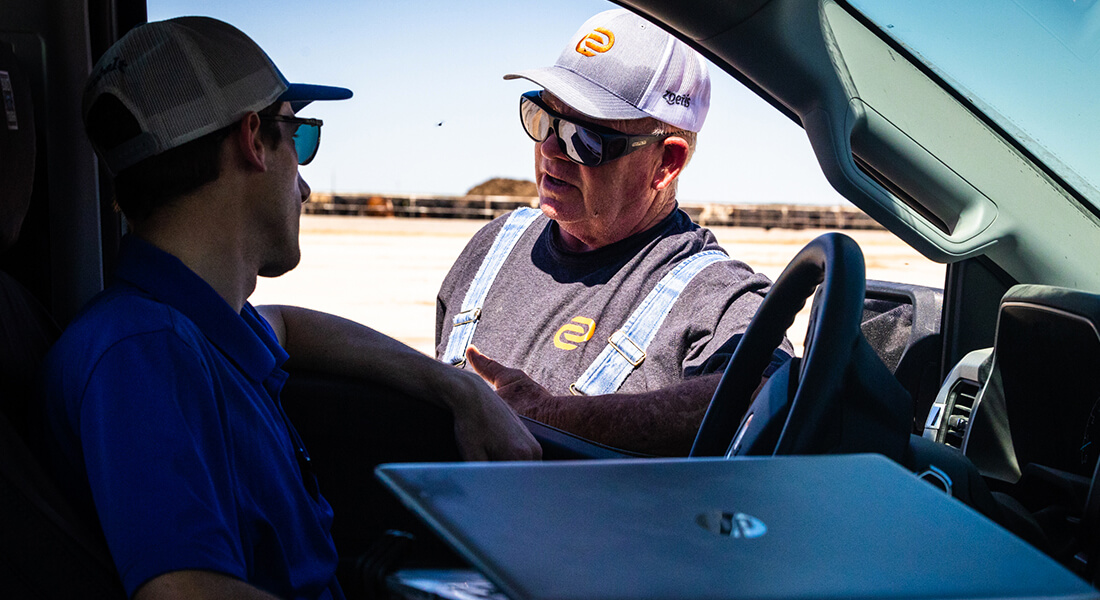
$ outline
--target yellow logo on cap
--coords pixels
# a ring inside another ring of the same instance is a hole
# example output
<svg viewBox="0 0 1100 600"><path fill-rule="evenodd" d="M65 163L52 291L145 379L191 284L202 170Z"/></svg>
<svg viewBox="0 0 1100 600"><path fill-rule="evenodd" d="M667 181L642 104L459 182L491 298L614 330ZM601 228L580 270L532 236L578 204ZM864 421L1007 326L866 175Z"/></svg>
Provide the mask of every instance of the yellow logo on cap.
<svg viewBox="0 0 1100 600"><path fill-rule="evenodd" d="M591 339L594 333L594 320L584 317L574 317L571 322L565 324L555 332L553 340L555 346L560 349L565 350L572 350L577 348L577 344L585 342Z"/></svg>
<svg viewBox="0 0 1100 600"><path fill-rule="evenodd" d="M591 57L596 55L596 53L604 53L611 49L615 42L614 34L607 29L598 27L579 41L575 50L583 55Z"/></svg>

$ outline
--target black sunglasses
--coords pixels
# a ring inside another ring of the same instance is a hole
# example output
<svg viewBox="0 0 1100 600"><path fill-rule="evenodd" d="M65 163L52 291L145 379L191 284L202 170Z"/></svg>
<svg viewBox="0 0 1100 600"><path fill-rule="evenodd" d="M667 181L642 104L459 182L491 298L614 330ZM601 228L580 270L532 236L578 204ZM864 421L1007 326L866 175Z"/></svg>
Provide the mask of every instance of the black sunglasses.
<svg viewBox="0 0 1100 600"><path fill-rule="evenodd" d="M293 137L295 148L298 158L298 165L308 165L316 155L319 148L320 133L323 122L318 119L296 117L276 114L277 115L260 115L262 120L291 123L299 125L295 130Z"/></svg>
<svg viewBox="0 0 1100 600"><path fill-rule="evenodd" d="M557 135L559 148L572 161L582 165L592 167L612 161L655 142L682 132L655 134L627 134L596 125L580 122L564 116L550 108L542 99L539 91L531 91L520 95L520 115L522 124L527 134L536 142L544 142L553 130Z"/></svg>

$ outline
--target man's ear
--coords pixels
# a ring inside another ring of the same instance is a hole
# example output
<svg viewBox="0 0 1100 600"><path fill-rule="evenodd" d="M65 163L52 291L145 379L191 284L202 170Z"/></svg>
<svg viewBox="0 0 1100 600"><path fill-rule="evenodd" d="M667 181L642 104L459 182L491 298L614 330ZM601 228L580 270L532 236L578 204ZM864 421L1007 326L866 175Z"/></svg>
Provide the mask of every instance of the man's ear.
<svg viewBox="0 0 1100 600"><path fill-rule="evenodd" d="M687 141L683 138L678 136L672 136L665 139L662 146L662 161L655 174L652 185L655 190L661 191L667 188L673 183L687 163L689 148Z"/></svg>
<svg viewBox="0 0 1100 600"><path fill-rule="evenodd" d="M261 171L267 171L266 158L267 148L263 142L260 132L261 117L255 112L250 112L238 122L235 138L237 142L237 149L241 158L248 167Z"/></svg>

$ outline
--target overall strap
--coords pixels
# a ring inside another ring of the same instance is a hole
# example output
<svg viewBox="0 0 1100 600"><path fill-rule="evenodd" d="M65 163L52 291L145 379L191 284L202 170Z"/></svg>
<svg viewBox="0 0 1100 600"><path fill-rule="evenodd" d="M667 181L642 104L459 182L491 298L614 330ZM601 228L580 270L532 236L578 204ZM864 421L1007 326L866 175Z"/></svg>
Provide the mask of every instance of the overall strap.
<svg viewBox="0 0 1100 600"><path fill-rule="evenodd" d="M623 326L609 337L608 344L576 382L569 387L573 395L595 395L615 393L632 371L644 361L647 348L680 294L694 277L706 267L714 263L730 259L723 251L711 250L698 253L684 260L666 274L629 317Z"/></svg>
<svg viewBox="0 0 1100 600"><path fill-rule="evenodd" d="M498 272L520 238L541 212L538 208L521 207L513 211L496 237L468 289L460 310L453 318L453 327L450 334L447 347L442 360L456 366L462 366L465 362L465 352L473 336L487 294Z"/></svg>

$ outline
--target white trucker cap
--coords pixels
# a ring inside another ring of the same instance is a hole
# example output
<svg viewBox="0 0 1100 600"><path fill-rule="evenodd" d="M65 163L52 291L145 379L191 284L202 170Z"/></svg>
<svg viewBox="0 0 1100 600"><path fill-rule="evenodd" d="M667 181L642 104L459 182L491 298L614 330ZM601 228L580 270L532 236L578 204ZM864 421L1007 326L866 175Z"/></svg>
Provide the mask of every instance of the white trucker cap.
<svg viewBox="0 0 1100 600"><path fill-rule="evenodd" d="M352 92L346 88L289 83L262 49L250 38L232 25L207 17L181 17L174 19L144 24L130 31L107 51L94 67L85 88L83 99L83 113L86 125L89 112L98 100L107 95L116 97L136 120L141 131L138 135L110 148L99 147L93 138L93 145L112 173L117 173L143 160L232 124L251 111L258 111L277 101L290 101L295 112L313 100L337 100L351 98Z"/></svg>
<svg viewBox="0 0 1100 600"><path fill-rule="evenodd" d="M601 119L634 119L652 117L681 129L698 132L704 123L710 100L710 83L706 64L701 55L667 32L625 9L616 9L600 13L586 21L572 38L553 66L505 75L505 79L525 78L543 87L572 108L590 117Z"/></svg>

